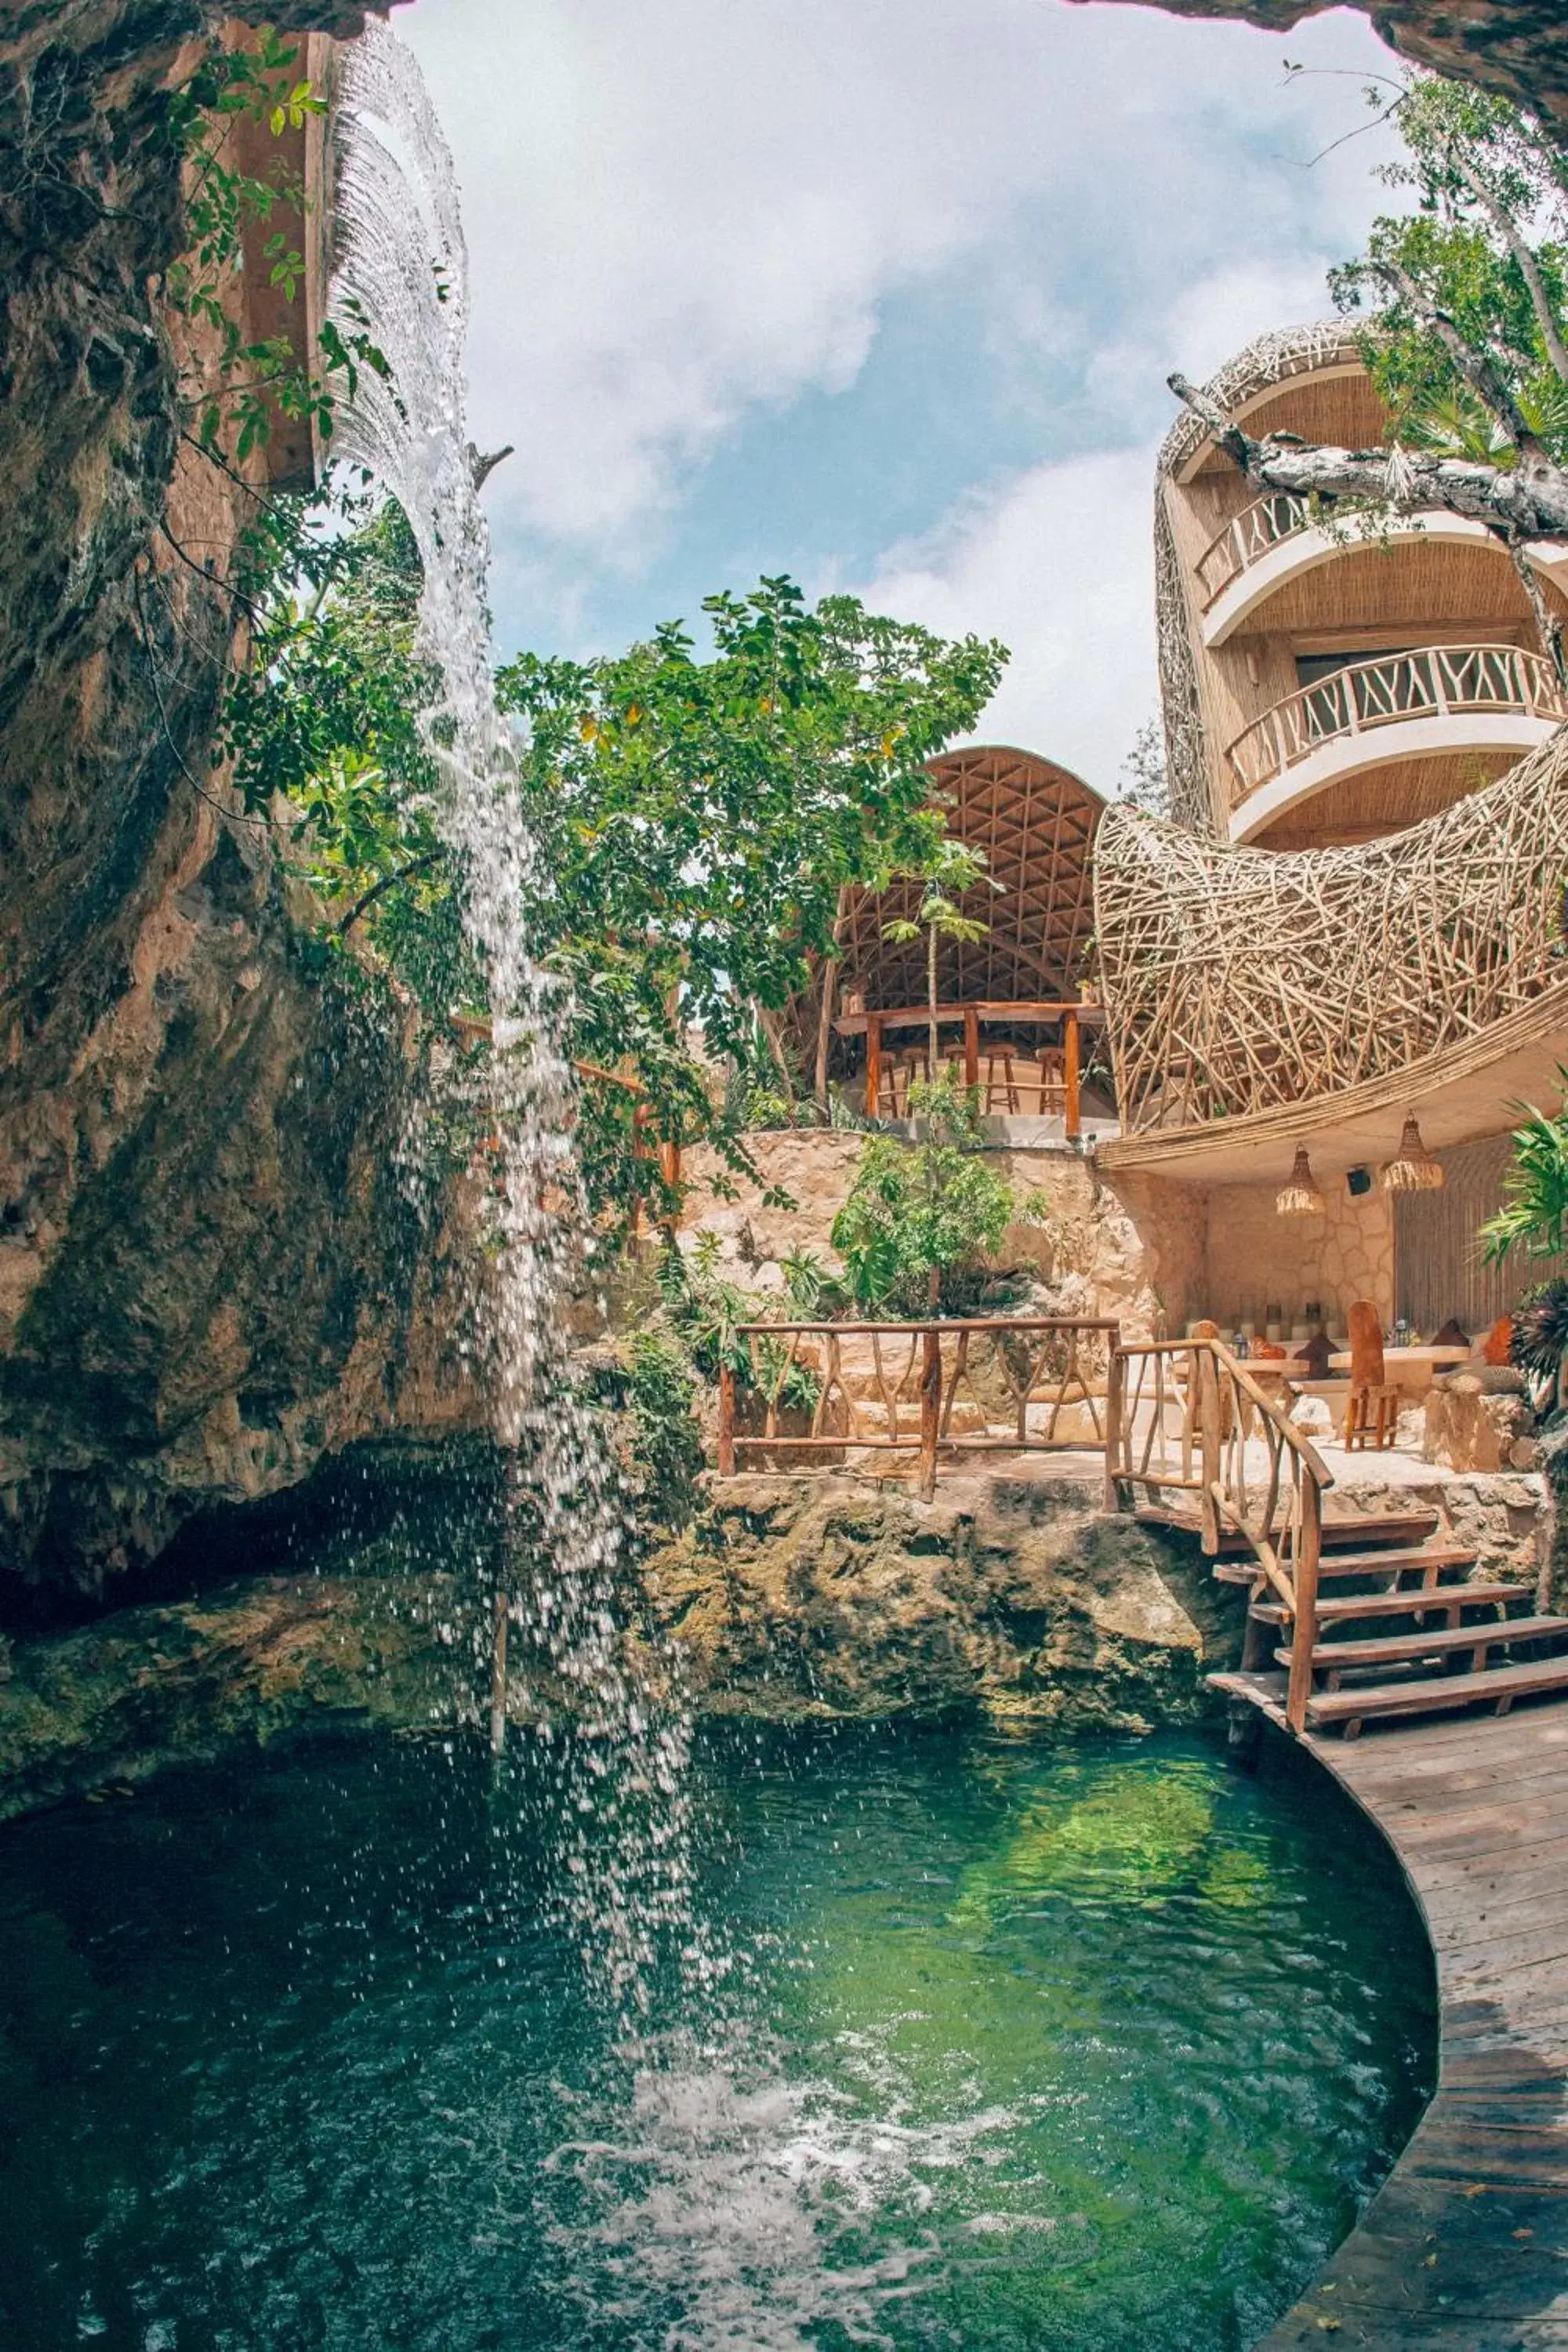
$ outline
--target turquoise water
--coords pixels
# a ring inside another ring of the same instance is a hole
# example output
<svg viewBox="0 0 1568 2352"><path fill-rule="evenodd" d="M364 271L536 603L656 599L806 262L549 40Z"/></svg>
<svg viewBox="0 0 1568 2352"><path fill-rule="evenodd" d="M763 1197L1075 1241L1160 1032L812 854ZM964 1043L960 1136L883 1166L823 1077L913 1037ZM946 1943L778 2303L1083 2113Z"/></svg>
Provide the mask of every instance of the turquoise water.
<svg viewBox="0 0 1568 2352"><path fill-rule="evenodd" d="M699 1755L701 1902L736 1958L721 1985L694 1991L673 1967L635 2036L584 1998L582 1961L545 1927L526 1755L493 1787L478 1755L437 1742L336 1743L168 1776L133 1796L58 1810L0 1832L0 2342L11 2352L87 2345L148 2352L707 2352L710 2347L963 2347L965 2352L1202 2352L1247 2346L1309 2279L1410 2131L1427 2085L1433 2017L1425 1942L1383 1850L1321 1781L1249 1781L1198 1738L1164 1738L1052 1750L967 1734L848 1734L727 1738Z"/></svg>

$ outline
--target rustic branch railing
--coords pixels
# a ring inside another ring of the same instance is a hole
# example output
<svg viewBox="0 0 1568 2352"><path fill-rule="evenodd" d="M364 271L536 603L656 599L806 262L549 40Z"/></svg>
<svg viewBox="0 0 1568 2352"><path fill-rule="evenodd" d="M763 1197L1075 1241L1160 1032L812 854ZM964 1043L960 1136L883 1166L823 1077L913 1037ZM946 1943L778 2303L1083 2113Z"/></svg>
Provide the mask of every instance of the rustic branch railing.
<svg viewBox="0 0 1568 2352"><path fill-rule="evenodd" d="M1233 811L1256 791L1334 741L1349 740L1405 720L1500 712L1558 722L1568 718L1568 699L1543 656L1510 645L1436 646L1353 665L1300 688L1253 722L1229 747Z"/></svg>
<svg viewBox="0 0 1568 2352"><path fill-rule="evenodd" d="M1312 517L1309 500L1295 494L1274 491L1253 502L1224 526L1198 560L1196 572L1204 592L1202 610L1208 612L1232 582L1276 546L1310 527Z"/></svg>
<svg viewBox="0 0 1568 2352"><path fill-rule="evenodd" d="M1132 1344L1112 1353L1108 1395L1107 1508L1121 1512L1136 1507L1141 1490L1147 1503L1182 1520L1189 1509L1167 1497L1194 1496L1195 1527L1206 1554L1217 1554L1227 1533L1242 1537L1254 1556L1253 1598L1266 1586L1292 1621L1287 1714L1294 1729L1304 1729L1318 1629L1317 1601L1324 1490L1334 1482L1321 1457L1281 1405L1218 1340L1202 1339ZM1246 1667L1258 1664L1258 1624L1249 1620Z"/></svg>
<svg viewBox="0 0 1568 2352"><path fill-rule="evenodd" d="M917 1451L920 1491L927 1500L934 1491L939 1454L1101 1449L1109 1443L1108 1385L1121 1329L1113 1318L978 1318L920 1322L811 1322L750 1324L736 1328L745 1347L749 1395L763 1418L760 1432L740 1427L741 1385L732 1364L721 1370L718 1470L732 1475L740 1451ZM792 1433L780 1428L789 1389L810 1394L810 1428ZM1063 1433L1069 1412L1076 1425Z"/></svg>

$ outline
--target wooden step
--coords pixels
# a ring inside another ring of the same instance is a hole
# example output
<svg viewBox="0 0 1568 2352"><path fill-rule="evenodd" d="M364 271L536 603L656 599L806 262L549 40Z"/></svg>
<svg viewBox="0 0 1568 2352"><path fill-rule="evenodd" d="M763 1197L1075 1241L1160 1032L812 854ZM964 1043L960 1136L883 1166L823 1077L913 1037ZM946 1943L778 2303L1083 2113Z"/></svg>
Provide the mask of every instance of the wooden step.
<svg viewBox="0 0 1568 2352"><path fill-rule="evenodd" d="M1333 1671L1496 1647L1508 1643L1538 1641L1568 1634L1568 1617L1545 1615L1517 1619L1503 1619L1468 1627L1433 1629L1405 1634L1319 1643L1311 1654L1314 1668ZM1289 1665L1289 1649L1279 1648L1274 1654L1281 1664Z"/></svg>
<svg viewBox="0 0 1568 2352"><path fill-rule="evenodd" d="M1568 1656L1561 1656L1510 1664L1487 1670L1313 1696L1308 1702L1307 1721L1310 1728L1342 1724L1351 1737L1364 1719L1443 1711L1487 1703L1502 1714L1516 1698L1568 1688Z"/></svg>
<svg viewBox="0 0 1568 2352"><path fill-rule="evenodd" d="M1451 1570L1472 1567L1479 1555L1474 1549L1450 1545L1429 1545L1421 1548L1386 1552L1372 1551L1342 1552L1320 1559L1320 1579L1350 1576Z"/></svg>
<svg viewBox="0 0 1568 2352"><path fill-rule="evenodd" d="M1322 1528L1322 1545L1325 1552L1370 1545L1419 1546L1437 1529L1437 1515L1429 1509L1415 1513L1352 1515L1339 1519L1325 1518ZM1139 1523L1199 1535L1202 1526L1195 1508L1167 1505L1140 1504L1131 1514ZM1246 1538L1228 1529L1222 1532L1221 1554L1250 1550ZM1134 1478L1127 1482L1135 1486L1142 1483Z"/></svg>
<svg viewBox="0 0 1568 2352"><path fill-rule="evenodd" d="M1479 1556L1475 1550L1453 1546L1427 1546L1416 1549L1387 1552L1350 1552L1324 1556L1320 1562L1320 1580L1342 1577L1443 1571L1470 1568ZM1253 1561L1217 1562L1212 1572L1218 1581L1235 1585L1251 1584L1262 1572L1254 1557Z"/></svg>
<svg viewBox="0 0 1568 2352"><path fill-rule="evenodd" d="M1320 1624L1360 1618L1444 1612L1456 1607L1505 1605L1510 1600L1532 1600L1532 1588L1516 1583L1489 1583L1471 1582L1427 1589L1418 1588L1360 1594L1331 1596L1319 1600L1317 1613ZM1280 1601L1255 1601L1251 1614L1263 1622L1279 1624L1289 1622L1290 1613Z"/></svg>

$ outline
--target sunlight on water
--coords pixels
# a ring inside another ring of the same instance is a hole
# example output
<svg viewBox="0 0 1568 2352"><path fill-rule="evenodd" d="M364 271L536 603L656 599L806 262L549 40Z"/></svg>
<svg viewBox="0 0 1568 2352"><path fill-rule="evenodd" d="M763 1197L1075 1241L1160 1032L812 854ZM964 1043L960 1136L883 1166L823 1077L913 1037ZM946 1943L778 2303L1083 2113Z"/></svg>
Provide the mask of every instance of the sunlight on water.
<svg viewBox="0 0 1568 2352"><path fill-rule="evenodd" d="M428 1742L328 1748L171 1777L120 1807L68 1808L0 1832L0 1974L8 2016L0 2058L11 2128L0 2168L0 2315L8 2352L95 2339L167 2351L629 2352L886 2346L895 2352L1241 2352L1320 2265L1415 2122L1433 2045L1428 1955L1397 1875L1369 1832L1323 1787L1250 1783L1195 1738L1051 1751L962 1735L776 1734L704 1743L693 1762L697 1906L741 1958L725 1985L703 1992L667 1965L635 2037L583 1991L571 1930L552 1911L533 1821L552 1801L522 1752L496 1788L477 1754Z"/></svg>

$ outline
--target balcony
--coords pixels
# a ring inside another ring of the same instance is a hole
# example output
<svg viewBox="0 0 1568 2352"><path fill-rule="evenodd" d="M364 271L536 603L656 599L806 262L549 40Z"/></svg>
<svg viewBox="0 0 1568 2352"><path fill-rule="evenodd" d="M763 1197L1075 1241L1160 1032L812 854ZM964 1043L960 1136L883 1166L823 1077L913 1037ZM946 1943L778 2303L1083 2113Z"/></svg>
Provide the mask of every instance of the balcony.
<svg viewBox="0 0 1568 2352"><path fill-rule="evenodd" d="M1196 565L1203 642L1211 650L1226 643L1277 591L1350 551L1387 546L1392 542L1458 543L1496 550L1499 542L1482 524L1440 509L1370 523L1353 516L1328 521L1304 497L1273 492L1253 502L1230 520L1208 545Z"/></svg>
<svg viewBox="0 0 1568 2352"><path fill-rule="evenodd" d="M1356 663L1300 688L1248 727L1229 747L1230 838L1234 844L1252 840L1288 809L1362 771L1466 754L1521 757L1544 741L1568 717L1568 700L1551 666L1540 656L1512 645L1436 646Z"/></svg>

